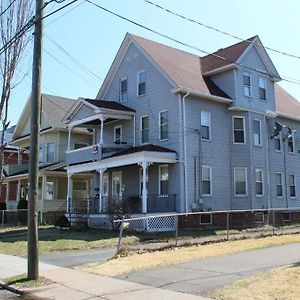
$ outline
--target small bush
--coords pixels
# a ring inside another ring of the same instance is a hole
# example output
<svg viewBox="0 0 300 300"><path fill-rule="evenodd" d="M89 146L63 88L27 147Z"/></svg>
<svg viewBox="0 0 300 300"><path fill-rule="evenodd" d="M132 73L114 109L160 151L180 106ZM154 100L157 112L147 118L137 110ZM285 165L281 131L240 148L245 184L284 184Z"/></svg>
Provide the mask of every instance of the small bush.
<svg viewBox="0 0 300 300"><path fill-rule="evenodd" d="M6 210L7 209L7 205L6 202L0 202L0 210Z"/></svg>

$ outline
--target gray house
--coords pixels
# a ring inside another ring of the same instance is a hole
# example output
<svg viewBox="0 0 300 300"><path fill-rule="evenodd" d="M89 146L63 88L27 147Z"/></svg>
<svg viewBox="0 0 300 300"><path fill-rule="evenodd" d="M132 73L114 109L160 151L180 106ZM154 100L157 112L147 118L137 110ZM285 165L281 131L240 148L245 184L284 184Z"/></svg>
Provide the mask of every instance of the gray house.
<svg viewBox="0 0 300 300"><path fill-rule="evenodd" d="M300 103L277 84L281 79L258 36L251 38L207 56L201 57L127 33L95 100L79 98L65 118L69 131L69 145L67 154L68 192L68 212L75 215L81 212L89 212L89 222L91 226L109 226L109 213L118 210L134 215L173 212L188 212L202 210L228 210L300 207L300 171L299 167L300 157ZM75 199L72 194L72 177L87 172L92 176L92 199ZM84 127L93 134L93 145L72 149L72 131L78 127ZM135 223L135 227L151 231L172 228L175 220L159 218ZM274 136L274 125L279 131Z"/></svg>

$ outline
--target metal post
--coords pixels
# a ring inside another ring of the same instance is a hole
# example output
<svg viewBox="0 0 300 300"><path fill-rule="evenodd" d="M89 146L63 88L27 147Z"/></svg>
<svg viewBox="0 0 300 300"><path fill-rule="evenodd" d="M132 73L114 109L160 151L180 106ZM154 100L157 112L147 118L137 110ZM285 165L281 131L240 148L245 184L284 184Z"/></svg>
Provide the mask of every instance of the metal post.
<svg viewBox="0 0 300 300"><path fill-rule="evenodd" d="M273 209L272 214L272 220L273 232L273 236L275 233L275 212Z"/></svg>
<svg viewBox="0 0 300 300"><path fill-rule="evenodd" d="M123 232L124 228L124 221L125 217L123 214L122 219L122 220L119 232L119 238L118 242L116 255L118 255L121 249L122 241Z"/></svg>
<svg viewBox="0 0 300 300"><path fill-rule="evenodd" d="M33 58L32 81L31 104L31 129L30 155L29 178L29 190L28 213L28 240L27 244L28 248L28 280L34 280L38 279L39 275L38 250L38 237L37 214L37 202L38 180L38 159L39 137L40 128L41 98L41 82L42 54L41 56L42 48L42 18L43 14L44 0L36 0L35 24Z"/></svg>
<svg viewBox="0 0 300 300"><path fill-rule="evenodd" d="M227 219L226 223L227 225L226 224L227 230L227 240L229 240L229 211L227 211Z"/></svg>
<svg viewBox="0 0 300 300"><path fill-rule="evenodd" d="M175 216L175 245L177 248L178 244L178 216Z"/></svg>

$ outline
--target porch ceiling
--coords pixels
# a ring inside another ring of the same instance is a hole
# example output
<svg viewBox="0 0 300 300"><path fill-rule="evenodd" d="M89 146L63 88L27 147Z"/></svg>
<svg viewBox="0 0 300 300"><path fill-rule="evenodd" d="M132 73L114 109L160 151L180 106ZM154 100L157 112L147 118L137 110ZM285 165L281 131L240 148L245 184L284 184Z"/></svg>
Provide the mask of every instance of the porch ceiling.
<svg viewBox="0 0 300 300"><path fill-rule="evenodd" d="M151 145L146 145L148 146L133 147L124 151L120 153L115 154L112 156L104 159L100 161L91 162L82 164L67 166L67 172L70 174L85 172L93 171L101 169L111 168L130 165L144 163L142 162L153 163L177 163L177 156L175 151L165 148L157 146Z"/></svg>

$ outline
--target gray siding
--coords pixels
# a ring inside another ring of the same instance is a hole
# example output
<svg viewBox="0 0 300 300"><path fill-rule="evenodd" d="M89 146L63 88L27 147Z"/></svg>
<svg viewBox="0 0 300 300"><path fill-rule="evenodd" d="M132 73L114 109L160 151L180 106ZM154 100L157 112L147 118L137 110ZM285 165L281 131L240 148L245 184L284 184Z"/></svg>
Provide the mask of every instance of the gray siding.
<svg viewBox="0 0 300 300"><path fill-rule="evenodd" d="M215 75L211 77L212 81L218 86L232 99L236 99L237 95L236 94L235 75L235 71L233 70L232 70L219 74Z"/></svg>

